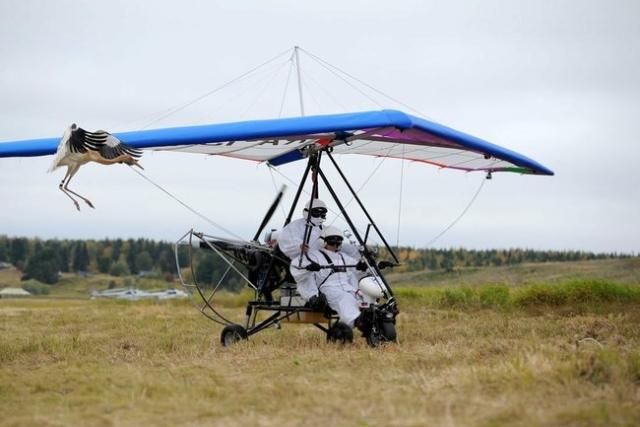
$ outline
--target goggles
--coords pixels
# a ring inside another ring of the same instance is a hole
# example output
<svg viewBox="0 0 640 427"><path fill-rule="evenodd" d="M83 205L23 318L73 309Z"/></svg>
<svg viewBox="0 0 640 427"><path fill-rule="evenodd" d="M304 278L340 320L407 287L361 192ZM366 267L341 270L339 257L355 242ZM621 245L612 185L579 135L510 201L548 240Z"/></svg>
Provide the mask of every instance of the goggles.
<svg viewBox="0 0 640 427"><path fill-rule="evenodd" d="M343 242L343 238L339 236L330 236L324 239L326 244L329 245L338 247L341 246L342 242Z"/></svg>
<svg viewBox="0 0 640 427"><path fill-rule="evenodd" d="M325 208L312 208L310 212L311 217L316 218L321 218L326 219L327 209Z"/></svg>

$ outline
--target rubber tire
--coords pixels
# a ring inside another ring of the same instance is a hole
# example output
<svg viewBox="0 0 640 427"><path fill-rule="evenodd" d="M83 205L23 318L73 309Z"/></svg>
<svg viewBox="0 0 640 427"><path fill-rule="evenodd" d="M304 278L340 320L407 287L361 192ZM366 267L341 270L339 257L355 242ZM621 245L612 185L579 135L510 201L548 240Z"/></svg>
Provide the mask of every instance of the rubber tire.
<svg viewBox="0 0 640 427"><path fill-rule="evenodd" d="M377 328L372 328L368 335L367 334L365 338L368 345L373 348L379 347L384 341L384 340Z"/></svg>
<svg viewBox="0 0 640 427"><path fill-rule="evenodd" d="M396 325L392 322L382 322L381 328L381 332L387 342L397 342L397 334L395 326Z"/></svg>
<svg viewBox="0 0 640 427"><path fill-rule="evenodd" d="M221 333L220 340L223 347L229 347L234 344L242 340L248 339L248 334L244 327L236 324L232 324L224 327Z"/></svg>
<svg viewBox="0 0 640 427"><path fill-rule="evenodd" d="M353 330L346 325L339 322L332 326L327 333L327 342L333 342L342 344L351 343L353 342Z"/></svg>
<svg viewBox="0 0 640 427"><path fill-rule="evenodd" d="M397 342L397 335L396 331L395 326L392 322L380 322L376 327L372 328L369 334L365 337L367 343L370 347L375 348L380 346L386 343L393 342Z"/></svg>

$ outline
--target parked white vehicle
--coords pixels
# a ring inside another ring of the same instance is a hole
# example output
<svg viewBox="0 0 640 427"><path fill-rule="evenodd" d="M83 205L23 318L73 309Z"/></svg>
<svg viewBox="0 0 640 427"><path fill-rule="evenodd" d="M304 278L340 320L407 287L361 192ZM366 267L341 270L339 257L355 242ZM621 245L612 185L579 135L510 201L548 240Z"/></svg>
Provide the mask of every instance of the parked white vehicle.
<svg viewBox="0 0 640 427"><path fill-rule="evenodd" d="M167 289L167 290L156 292L149 293L155 298L161 300L172 299L176 299L187 298L189 295L184 291L177 289Z"/></svg>
<svg viewBox="0 0 640 427"><path fill-rule="evenodd" d="M146 291L135 288L119 288L115 289L110 289L102 291L91 291L91 299L97 299L102 298L126 300L154 299L163 300L169 299L184 298L188 297L187 293L181 290L175 289L169 289L161 291Z"/></svg>

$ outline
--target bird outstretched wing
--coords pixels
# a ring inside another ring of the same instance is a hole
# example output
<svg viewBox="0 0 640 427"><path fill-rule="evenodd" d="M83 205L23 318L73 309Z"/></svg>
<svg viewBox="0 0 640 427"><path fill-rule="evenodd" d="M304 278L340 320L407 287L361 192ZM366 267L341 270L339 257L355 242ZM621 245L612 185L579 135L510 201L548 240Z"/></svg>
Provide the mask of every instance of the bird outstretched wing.
<svg viewBox="0 0 640 427"><path fill-rule="evenodd" d="M72 132L69 143L71 151L82 153L88 150L97 151L104 159L114 159L121 155L128 155L135 158L141 157L142 151L134 148L121 141L110 133L102 130L98 130L94 132L87 131L81 128L78 128Z"/></svg>

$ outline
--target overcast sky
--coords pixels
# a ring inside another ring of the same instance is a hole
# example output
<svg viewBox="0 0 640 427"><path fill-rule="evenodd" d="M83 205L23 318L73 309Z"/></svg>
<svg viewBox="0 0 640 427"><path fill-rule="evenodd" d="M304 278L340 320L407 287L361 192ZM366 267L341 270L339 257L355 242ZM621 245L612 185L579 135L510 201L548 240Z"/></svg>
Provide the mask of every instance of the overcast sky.
<svg viewBox="0 0 640 427"><path fill-rule="evenodd" d="M87 129L127 130L298 115L299 111L287 54L266 65L262 73L215 93L166 118L162 116L171 108L182 106L296 45L402 102L405 107L379 96L359 94L305 53L301 57L306 114L394 108L423 116L531 157L557 173L552 178L496 173L460 221L437 241L433 247L571 249L630 252L640 250L640 185L637 162L640 157L640 2L636 1L326 1L319 2L283 1L62 1L0 0L0 141L59 136L72 121ZM124 166L85 165L72 181L71 188L93 200L96 210L83 206L80 213L57 188L65 170L46 173L53 156L0 160L0 234L49 238L138 237L175 240L192 227L215 234L220 232ZM361 194L392 243L423 247L461 214L484 179L482 174L440 170L426 165L344 156L339 160L357 188L365 184ZM279 184L299 180L303 165L289 165L272 174L266 166L238 160L185 154L146 153L141 161L149 178L208 217L246 239L251 237ZM285 203L291 199L295 189L290 184ZM273 225L284 220L280 209ZM356 214L359 227L367 224Z"/></svg>

